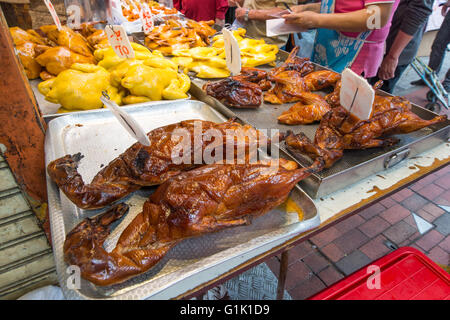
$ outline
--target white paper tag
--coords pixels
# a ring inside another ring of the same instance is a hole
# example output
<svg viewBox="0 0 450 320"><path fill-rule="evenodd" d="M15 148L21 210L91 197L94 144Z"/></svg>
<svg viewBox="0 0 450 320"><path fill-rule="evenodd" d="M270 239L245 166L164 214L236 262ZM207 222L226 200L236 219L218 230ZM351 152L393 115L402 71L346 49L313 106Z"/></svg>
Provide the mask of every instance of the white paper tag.
<svg viewBox="0 0 450 320"><path fill-rule="evenodd" d="M241 58L240 49L237 41L232 32L225 28L223 28L222 31L224 40L224 44L226 57L226 61L227 67L231 73L233 77L241 72Z"/></svg>
<svg viewBox="0 0 450 320"><path fill-rule="evenodd" d="M342 73L342 79L341 77L342 84L340 92L340 104L346 109L361 120L366 120L370 118L375 95L375 92L371 85L362 77L358 75L348 68L346 68Z"/></svg>
<svg viewBox="0 0 450 320"><path fill-rule="evenodd" d="M50 0L44 0L44 2L48 9L56 26L58 30L61 30L62 28L62 26L59 18L53 5Z"/></svg>
<svg viewBox="0 0 450 320"><path fill-rule="evenodd" d="M281 19L272 19L266 20L266 35L269 37L288 34L303 32L307 31L307 30L298 26L294 24L287 24L285 23L285 19L279 18Z"/></svg>
<svg viewBox="0 0 450 320"><path fill-rule="evenodd" d="M152 30L154 27L154 20L153 15L150 9L146 3L142 3L142 8L140 12L140 15L143 26L143 30L144 34L149 34Z"/></svg>
<svg viewBox="0 0 450 320"><path fill-rule="evenodd" d="M103 103L113 114L117 119L121 125L125 128L130 135L142 144L146 146L150 146L150 141L148 137L143 129L137 121L122 109L114 102L110 100L106 94L105 95L100 97L100 98Z"/></svg>
<svg viewBox="0 0 450 320"><path fill-rule="evenodd" d="M118 25L108 25L104 28L111 46L117 55L121 58L134 58L135 56L133 48L132 48L126 32L122 26Z"/></svg>

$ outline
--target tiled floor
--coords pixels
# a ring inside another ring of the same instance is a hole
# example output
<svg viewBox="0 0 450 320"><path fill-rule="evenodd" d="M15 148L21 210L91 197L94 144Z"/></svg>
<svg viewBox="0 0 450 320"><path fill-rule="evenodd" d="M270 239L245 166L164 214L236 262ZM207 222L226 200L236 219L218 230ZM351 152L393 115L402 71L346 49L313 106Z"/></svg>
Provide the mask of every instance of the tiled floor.
<svg viewBox="0 0 450 320"><path fill-rule="evenodd" d="M414 247L425 253L434 261L445 266L450 265L450 211L450 190L450 166L447 166L402 190L320 233L289 251L289 264L286 282L286 289L293 299L305 299L393 250L398 247L407 246ZM423 234L419 232L412 212L432 224L432 228ZM277 275L279 271L279 257L273 257L266 262L270 269ZM447 206L445 211L441 206Z"/></svg>

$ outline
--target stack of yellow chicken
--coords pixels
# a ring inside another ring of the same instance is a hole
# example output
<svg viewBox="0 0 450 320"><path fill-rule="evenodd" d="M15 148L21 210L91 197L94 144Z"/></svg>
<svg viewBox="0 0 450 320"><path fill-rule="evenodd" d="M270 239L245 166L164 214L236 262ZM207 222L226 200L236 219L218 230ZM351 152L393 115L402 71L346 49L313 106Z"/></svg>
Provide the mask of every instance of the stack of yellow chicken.
<svg viewBox="0 0 450 320"><path fill-rule="evenodd" d="M118 105L130 104L167 99L180 99L187 98L187 92L190 87L190 80L187 75L178 73L178 65L171 61L164 58L161 52L155 51L151 52L146 47L132 42L131 44L135 52L135 59L129 59L119 58L109 44L104 31L95 29L90 25L84 24L78 33L65 26L60 31L54 26L42 26L38 32L31 30L26 31L16 27L10 29L20 59L23 65L28 78L33 79L40 77L43 81L38 86L39 91L44 95L47 101L62 105L58 112L68 112L102 108L100 97L105 90Z"/></svg>
<svg viewBox="0 0 450 320"><path fill-rule="evenodd" d="M61 72L58 76L40 83L38 88L48 101L61 104L62 108L57 112L78 111L99 108L103 107L100 98L103 91L107 92L111 99L119 105L140 103L150 101L156 101L164 99L170 100L187 98L187 92L190 87L190 80L187 75L178 73L178 65L164 58L162 54L156 51L150 52L147 48L135 43L131 43L135 53L135 59L119 58L111 47L97 49L94 53L94 57L98 61L97 65L93 64L83 64L75 63L68 69Z"/></svg>
<svg viewBox="0 0 450 320"><path fill-rule="evenodd" d="M180 66L186 74L191 71L195 72L197 77L202 78L224 78L231 75L226 65L223 35L217 35L212 40L213 42L211 47L197 47L189 49L185 49L173 50L172 55L176 56L171 60ZM256 39L245 38L246 29L240 28L232 32L237 41L240 48L242 67L254 67L266 64L274 64L278 50L278 46L266 44L263 39L256 40Z"/></svg>

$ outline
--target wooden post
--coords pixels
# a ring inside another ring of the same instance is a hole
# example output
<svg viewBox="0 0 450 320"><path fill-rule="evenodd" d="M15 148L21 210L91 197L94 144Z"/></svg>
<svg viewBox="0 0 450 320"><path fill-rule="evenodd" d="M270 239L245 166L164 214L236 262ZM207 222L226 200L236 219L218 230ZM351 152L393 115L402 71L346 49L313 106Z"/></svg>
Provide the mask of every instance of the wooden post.
<svg viewBox="0 0 450 320"><path fill-rule="evenodd" d="M0 17L0 104L0 150L12 171L17 182L25 195L47 234L49 237L47 202L47 197L44 152L44 140L46 127L29 83L22 66L14 51L14 45L2 10Z"/></svg>
<svg viewBox="0 0 450 320"><path fill-rule="evenodd" d="M280 269L279 273L277 291L277 295L276 299L278 300L282 300L284 296L284 292L286 279L288 268L288 262L289 256L288 254L289 250L286 250L281 253Z"/></svg>

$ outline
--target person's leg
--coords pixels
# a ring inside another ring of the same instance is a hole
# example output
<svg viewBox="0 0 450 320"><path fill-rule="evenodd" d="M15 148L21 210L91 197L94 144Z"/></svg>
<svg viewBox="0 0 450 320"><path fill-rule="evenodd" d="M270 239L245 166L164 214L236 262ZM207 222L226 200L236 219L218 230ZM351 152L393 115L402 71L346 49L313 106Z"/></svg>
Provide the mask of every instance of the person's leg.
<svg viewBox="0 0 450 320"><path fill-rule="evenodd" d="M442 66L444 59L445 54L448 44L450 41L450 15L447 13L440 29L439 30L433 43L428 66L432 69L438 74Z"/></svg>

